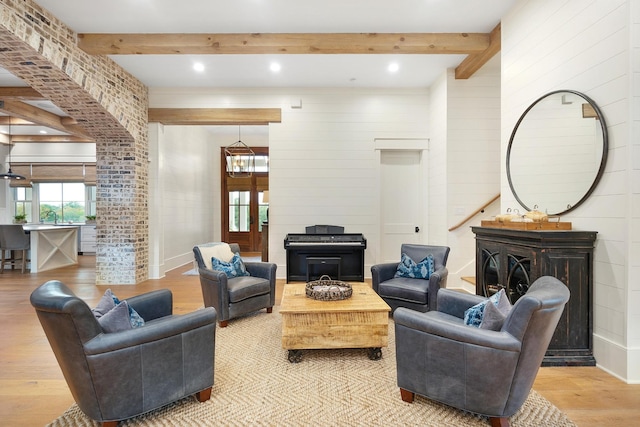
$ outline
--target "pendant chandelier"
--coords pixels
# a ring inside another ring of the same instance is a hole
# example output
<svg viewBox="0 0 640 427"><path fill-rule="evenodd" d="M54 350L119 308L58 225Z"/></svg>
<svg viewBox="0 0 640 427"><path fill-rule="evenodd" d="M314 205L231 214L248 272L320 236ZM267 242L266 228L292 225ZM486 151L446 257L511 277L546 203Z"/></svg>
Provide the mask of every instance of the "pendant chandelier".
<svg viewBox="0 0 640 427"><path fill-rule="evenodd" d="M255 169L255 154L253 150L240 140L240 125L238 131L239 137L238 141L230 145L225 148L226 170L230 177L235 178L251 177L253 172Z"/></svg>
<svg viewBox="0 0 640 427"><path fill-rule="evenodd" d="M18 180L22 180L27 179L23 176L12 172L11 165L11 154L13 146L12 140L11 127L11 122L12 118L9 117L9 129L7 134L9 143L9 153L8 157L9 159L8 163L9 165L7 173L0 174L0 177L6 179L4 180L13 179Z"/></svg>

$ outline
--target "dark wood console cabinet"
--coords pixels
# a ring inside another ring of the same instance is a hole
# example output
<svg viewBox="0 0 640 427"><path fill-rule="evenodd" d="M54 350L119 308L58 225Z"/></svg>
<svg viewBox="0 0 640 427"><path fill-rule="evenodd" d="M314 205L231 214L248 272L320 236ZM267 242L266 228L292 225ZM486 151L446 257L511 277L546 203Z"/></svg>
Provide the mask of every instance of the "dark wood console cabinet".
<svg viewBox="0 0 640 427"><path fill-rule="evenodd" d="M476 294L489 296L503 287L513 304L538 277L546 275L554 276L567 285L571 295L544 358L542 366L595 366L593 354L593 250L597 232L589 231L567 231L518 230L484 227L472 227L476 240Z"/></svg>

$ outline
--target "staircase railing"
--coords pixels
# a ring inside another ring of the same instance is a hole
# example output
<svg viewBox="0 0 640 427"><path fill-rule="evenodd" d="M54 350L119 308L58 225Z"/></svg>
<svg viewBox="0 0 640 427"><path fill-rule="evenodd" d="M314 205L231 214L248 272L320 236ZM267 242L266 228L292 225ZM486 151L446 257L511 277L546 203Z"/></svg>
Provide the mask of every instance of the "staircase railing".
<svg viewBox="0 0 640 427"><path fill-rule="evenodd" d="M448 229L448 231L453 231L460 227L475 217L478 213L482 213L489 206L498 199L500 198L500 194L498 194L495 196L490 200L484 204L482 206L466 217L462 221Z"/></svg>

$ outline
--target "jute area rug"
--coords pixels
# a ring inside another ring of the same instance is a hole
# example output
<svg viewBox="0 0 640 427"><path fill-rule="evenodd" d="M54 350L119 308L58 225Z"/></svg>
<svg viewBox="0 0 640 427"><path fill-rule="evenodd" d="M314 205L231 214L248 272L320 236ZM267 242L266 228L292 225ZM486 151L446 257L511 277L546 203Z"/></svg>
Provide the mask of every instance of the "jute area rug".
<svg viewBox="0 0 640 427"><path fill-rule="evenodd" d="M287 360L287 352L281 348L281 317L275 306L273 314L266 314L264 310L251 316L230 321L227 328L217 328L214 385L210 401L200 403L191 397L138 417L120 422L120 426L392 426L489 426L487 419L436 403L417 395L413 404L402 402L396 382L395 349L393 321L389 325L389 346L382 349L383 357L377 361L369 360L365 349L331 350L304 350L301 363L293 364ZM511 418L511 426L576 426L561 411L533 390L520 411ZM98 426L74 405L49 426Z"/></svg>

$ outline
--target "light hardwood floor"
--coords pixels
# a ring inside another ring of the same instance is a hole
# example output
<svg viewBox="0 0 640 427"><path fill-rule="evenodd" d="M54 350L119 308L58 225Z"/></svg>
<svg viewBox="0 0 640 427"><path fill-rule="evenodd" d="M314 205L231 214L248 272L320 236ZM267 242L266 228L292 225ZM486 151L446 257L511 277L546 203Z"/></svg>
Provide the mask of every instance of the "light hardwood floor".
<svg viewBox="0 0 640 427"><path fill-rule="evenodd" d="M43 426L57 417L73 403L73 399L29 301L29 295L38 286L48 280L57 279L68 285L91 306L95 305L108 286L95 286L95 258L90 256L80 256L80 265L34 274L22 274L18 271L5 271L0 278L0 424L10 426ZM563 411L581 427L610 425L615 426L640 425L640 385L629 385L595 367L555 367L540 369L534 388ZM146 281L137 285L111 286L116 295L123 298L158 288L170 288L174 295L174 312L179 314L194 310L203 305L198 276L182 276L192 265L188 265L170 272L163 279ZM284 281L279 280L278 291L280 296Z"/></svg>

